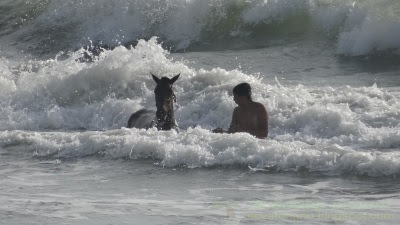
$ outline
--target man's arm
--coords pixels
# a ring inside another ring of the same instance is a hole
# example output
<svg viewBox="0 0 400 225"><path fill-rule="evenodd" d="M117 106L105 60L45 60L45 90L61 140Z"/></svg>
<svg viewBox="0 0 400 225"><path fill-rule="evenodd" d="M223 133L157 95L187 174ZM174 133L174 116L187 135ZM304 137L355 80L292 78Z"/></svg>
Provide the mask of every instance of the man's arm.
<svg viewBox="0 0 400 225"><path fill-rule="evenodd" d="M240 130L238 119L238 108L236 107L233 112L232 116L232 120L230 126L228 130L228 133L232 133L239 132Z"/></svg>
<svg viewBox="0 0 400 225"><path fill-rule="evenodd" d="M222 129L224 128L217 128L212 131L215 133L234 133L239 131L238 116L238 110L236 107L233 112L232 117L231 123L229 129L226 131Z"/></svg>

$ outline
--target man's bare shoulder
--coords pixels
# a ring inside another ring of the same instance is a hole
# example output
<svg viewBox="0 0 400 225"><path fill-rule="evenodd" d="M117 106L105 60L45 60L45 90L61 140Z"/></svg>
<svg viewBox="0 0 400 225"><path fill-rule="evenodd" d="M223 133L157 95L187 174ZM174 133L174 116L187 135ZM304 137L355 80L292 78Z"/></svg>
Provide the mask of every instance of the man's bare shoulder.
<svg viewBox="0 0 400 225"><path fill-rule="evenodd" d="M254 102L255 106L254 104L255 108L257 108L259 110L266 110L264 105L258 102Z"/></svg>
<svg viewBox="0 0 400 225"><path fill-rule="evenodd" d="M233 111L233 113L237 113L240 109L239 107L235 107Z"/></svg>
<svg viewBox="0 0 400 225"><path fill-rule="evenodd" d="M240 108L239 107L235 107L232 114L233 118L237 118L240 114Z"/></svg>

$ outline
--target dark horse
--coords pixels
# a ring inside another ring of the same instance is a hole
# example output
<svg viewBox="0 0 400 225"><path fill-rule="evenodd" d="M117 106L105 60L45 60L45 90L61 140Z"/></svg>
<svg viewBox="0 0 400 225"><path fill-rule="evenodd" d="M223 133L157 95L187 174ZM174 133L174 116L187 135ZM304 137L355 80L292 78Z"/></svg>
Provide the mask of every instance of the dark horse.
<svg viewBox="0 0 400 225"><path fill-rule="evenodd" d="M127 127L130 128L135 127L140 129L143 128L147 129L155 126L159 130L165 130L178 129L175 121L174 114L173 103L176 102L176 97L172 89L173 83L179 78L180 74L176 75L171 79L163 76L160 80L158 77L151 73L154 80L157 84L155 90L154 89L157 111L145 109L142 109L132 114L129 119Z"/></svg>

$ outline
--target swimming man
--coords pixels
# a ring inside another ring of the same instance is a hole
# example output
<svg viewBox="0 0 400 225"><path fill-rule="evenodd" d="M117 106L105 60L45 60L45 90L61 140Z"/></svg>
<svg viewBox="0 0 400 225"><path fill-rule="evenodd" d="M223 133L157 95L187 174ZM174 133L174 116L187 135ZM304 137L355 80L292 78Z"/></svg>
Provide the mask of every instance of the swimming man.
<svg viewBox="0 0 400 225"><path fill-rule="evenodd" d="M217 128L212 131L215 133L227 133L246 132L258 138L266 138L268 135L268 114L264 106L260 103L253 101L251 97L251 86L247 83L242 83L233 88L234 101L238 106L234 109L232 117L232 121L228 131L225 131L221 128Z"/></svg>

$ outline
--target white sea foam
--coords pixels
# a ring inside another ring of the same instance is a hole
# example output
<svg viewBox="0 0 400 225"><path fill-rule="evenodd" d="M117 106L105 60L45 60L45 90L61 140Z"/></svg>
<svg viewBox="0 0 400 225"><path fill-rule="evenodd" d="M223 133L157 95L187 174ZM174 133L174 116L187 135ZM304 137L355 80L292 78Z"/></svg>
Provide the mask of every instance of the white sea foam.
<svg viewBox="0 0 400 225"><path fill-rule="evenodd" d="M339 54L356 55L365 55L372 52L377 52L387 50L394 50L399 49L400 45L400 21L374 20L369 18L365 18L361 24L354 26L347 31L342 32L339 38L338 43L338 47L337 51Z"/></svg>
<svg viewBox="0 0 400 225"><path fill-rule="evenodd" d="M207 130L198 127L179 133L172 131L160 132L154 129L149 130L123 129L104 131L72 132L34 132L18 131L2 132L0 135L3 145L12 145L18 143L29 144L28 149L38 156L50 156L63 159L68 158L82 157L90 155L101 155L112 158L153 159L158 165L168 167L183 166L191 168L221 166L245 167L249 166L254 169L266 169L270 171L291 171L306 170L312 172L320 172L328 174L361 174L373 176L394 175L398 174L400 170L400 154L396 152L379 152L375 151L369 152L358 151L336 145L310 145L303 142L295 141L261 140L246 134L214 134Z"/></svg>

